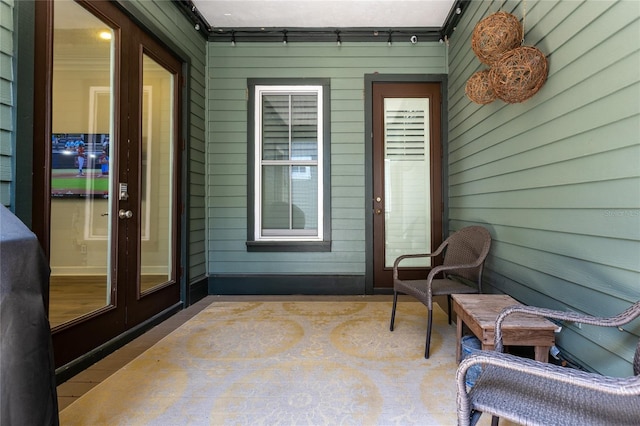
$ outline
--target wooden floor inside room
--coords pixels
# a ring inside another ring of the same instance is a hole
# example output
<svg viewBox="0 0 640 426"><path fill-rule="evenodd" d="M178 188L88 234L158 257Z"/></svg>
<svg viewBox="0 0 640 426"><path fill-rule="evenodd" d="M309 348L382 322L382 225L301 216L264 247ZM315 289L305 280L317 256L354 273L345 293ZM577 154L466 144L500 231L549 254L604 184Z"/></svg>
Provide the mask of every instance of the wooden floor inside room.
<svg viewBox="0 0 640 426"><path fill-rule="evenodd" d="M107 275L51 275L49 286L49 321L52 328L91 313L107 306L110 302L109 297L111 293L107 287ZM140 277L142 289L147 289L160 282L166 281L166 275L146 274Z"/></svg>
<svg viewBox="0 0 640 426"><path fill-rule="evenodd" d="M64 323L101 308L105 306L107 301L107 293L106 276L89 277L85 276L51 276L50 280L49 305L49 320L52 328Z"/></svg>

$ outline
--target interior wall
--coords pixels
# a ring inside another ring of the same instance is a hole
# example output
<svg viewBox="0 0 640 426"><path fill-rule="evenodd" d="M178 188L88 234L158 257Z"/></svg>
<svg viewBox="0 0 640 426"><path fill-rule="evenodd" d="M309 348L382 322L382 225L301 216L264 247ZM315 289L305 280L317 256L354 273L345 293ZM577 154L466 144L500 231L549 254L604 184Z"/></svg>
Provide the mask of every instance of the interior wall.
<svg viewBox="0 0 640 426"><path fill-rule="evenodd" d="M494 240L485 275L488 291L508 293L523 303L606 316L618 313L640 298L640 94L640 3L635 1L523 1L472 1L450 40L449 55L449 210L451 229L457 229L471 222L484 222L491 231ZM484 68L471 50L471 36L476 23L502 6L502 10L517 15L525 27L525 45L536 46L549 57L549 74L546 83L534 97L520 104L507 104L499 100L483 106L471 102L464 94L465 82L476 71ZM640 334L640 322L636 321L621 333L617 330L565 324L557 340L563 353L587 368L614 375L628 375L631 371L630 363Z"/></svg>
<svg viewBox="0 0 640 426"><path fill-rule="evenodd" d="M159 166L163 161L170 163L170 143L166 137L169 133L160 105L169 105L173 101L165 96L171 93L170 89L160 90L164 80L146 75L145 80L145 110L150 115L143 120L150 126L144 130L149 139L142 148L143 171L149 174L142 177L146 182L141 206L142 222L141 239L145 259L141 274L166 273L167 253L170 244L167 231L170 218L162 213L168 210L167 202L170 198L169 187L151 183L168 181L167 170L161 170ZM109 204L107 198L95 197L51 197L51 241L50 266L52 275L102 275L108 266ZM52 114L53 134L85 134L98 133L109 134L111 121L110 112L109 72L97 79L96 72L88 73L83 71L94 64L89 61L81 65L67 63L65 67L56 67L53 89L54 108ZM108 180L110 175L103 175L98 164L99 151L88 151L85 176L77 179L86 180L87 192L92 180ZM59 160L54 156L52 164L72 179L77 172L73 169L66 169L58 164ZM98 88L105 102L94 102L93 94ZM110 167L114 173L117 160L112 155ZM103 118L93 120L97 115ZM68 167L73 165L67 161Z"/></svg>

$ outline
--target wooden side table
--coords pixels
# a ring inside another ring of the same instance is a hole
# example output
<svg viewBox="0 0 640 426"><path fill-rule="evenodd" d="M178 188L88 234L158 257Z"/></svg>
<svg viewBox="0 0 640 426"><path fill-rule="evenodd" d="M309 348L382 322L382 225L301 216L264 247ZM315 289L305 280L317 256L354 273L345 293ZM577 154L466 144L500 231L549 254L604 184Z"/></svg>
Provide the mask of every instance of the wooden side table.
<svg viewBox="0 0 640 426"><path fill-rule="evenodd" d="M494 350L495 321L498 315L506 307L519 304L516 300L507 295L485 294L452 294L453 304L453 309L457 316L457 339L456 360L461 361L461 342L463 323L467 326L476 337L481 341L483 350ZM536 361L548 362L549 348L555 344L555 332L558 327L551 322L544 318L530 315L517 313L508 316L503 323L503 342L505 346L534 346Z"/></svg>

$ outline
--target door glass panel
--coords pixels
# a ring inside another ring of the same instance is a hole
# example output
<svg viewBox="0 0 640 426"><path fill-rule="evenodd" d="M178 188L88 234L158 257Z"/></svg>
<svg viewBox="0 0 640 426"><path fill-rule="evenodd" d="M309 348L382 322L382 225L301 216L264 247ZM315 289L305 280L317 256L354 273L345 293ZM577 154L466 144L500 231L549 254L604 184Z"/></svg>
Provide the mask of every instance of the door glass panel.
<svg viewBox="0 0 640 426"><path fill-rule="evenodd" d="M53 328L111 304L110 248L111 244L111 186L110 162L113 147L110 143L113 132L113 83L114 31L72 0L56 0L54 6L51 165L51 220L50 259L51 275L49 320Z"/></svg>
<svg viewBox="0 0 640 426"><path fill-rule="evenodd" d="M430 185L429 130L429 98L384 98L384 158L385 224L385 267L392 267L395 260L399 255L415 253L427 253L431 251ZM430 257L404 260L403 266L430 267Z"/></svg>
<svg viewBox="0 0 640 426"><path fill-rule="evenodd" d="M172 280L172 239L173 159L174 129L173 125L174 109L174 75L148 56L143 53L143 74L141 163L140 167L141 173L141 238L140 293L147 292Z"/></svg>

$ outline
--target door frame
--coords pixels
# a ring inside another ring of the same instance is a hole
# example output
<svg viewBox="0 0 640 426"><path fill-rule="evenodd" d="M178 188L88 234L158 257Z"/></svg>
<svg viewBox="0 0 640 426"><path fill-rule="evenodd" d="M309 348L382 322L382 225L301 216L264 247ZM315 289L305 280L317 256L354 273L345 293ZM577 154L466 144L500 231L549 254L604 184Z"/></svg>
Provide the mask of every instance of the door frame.
<svg viewBox="0 0 640 426"><path fill-rule="evenodd" d="M443 236L448 234L448 153L447 149L448 143L448 116L447 87L448 79L446 74L365 74L364 94L365 98L365 206L365 252L366 256L365 275L365 294L388 294L392 293L392 287L382 289L374 287L374 249L373 204L374 197L373 176L373 89L374 83L440 83L441 109L441 120L440 125L442 145L442 165L441 169L442 191L442 228Z"/></svg>
<svg viewBox="0 0 640 426"><path fill-rule="evenodd" d="M116 333L115 337L96 347L96 342L82 342L86 348L85 353L79 357L60 364L56 371L59 383L63 381L112 352L189 304L187 287L188 279L188 229L187 225L188 199L187 182L189 158L186 142L189 134L189 55L183 51L152 22L144 17L138 17L135 9L110 1L96 1L95 4L108 3L126 17L143 32L171 53L180 63L180 79L175 90L179 95L179 114L174 115L178 122L177 138L175 142L176 150L180 155L174 160L176 185L176 190L179 196L174 231L176 243L175 254L177 267L175 272L178 290L178 301L154 314L148 314L148 318ZM36 2L33 9L34 26L33 97L33 148L32 160L33 168L33 185L30 189L32 197L31 214L32 229L38 238L45 253L49 258L50 246L50 206L48 200L50 192L50 158L48 152L50 146L52 86L51 73L53 34L53 0ZM73 345L79 342L67 339L66 327L61 327L58 339ZM123 292L119 292L116 303L122 303ZM120 330L120 324L107 321L112 326Z"/></svg>

